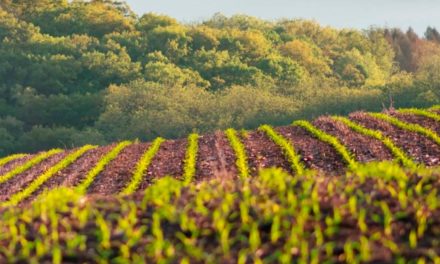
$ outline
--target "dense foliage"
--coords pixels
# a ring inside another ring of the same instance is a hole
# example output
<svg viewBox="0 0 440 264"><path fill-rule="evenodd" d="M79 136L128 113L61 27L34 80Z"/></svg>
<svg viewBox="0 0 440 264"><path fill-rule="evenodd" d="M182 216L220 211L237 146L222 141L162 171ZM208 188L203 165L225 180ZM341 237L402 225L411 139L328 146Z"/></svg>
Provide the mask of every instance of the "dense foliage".
<svg viewBox="0 0 440 264"><path fill-rule="evenodd" d="M427 106L440 102L440 38L436 28L428 28L423 39L419 37L410 29L405 33L398 29L339 30L303 20L283 20L272 22L242 15L227 17L217 13L209 20L194 24L182 24L172 18L155 14L135 15L124 2L109 0L76 1L58 0L1 0L0 5L0 156L15 152L30 152L57 147L81 146L85 144L102 144L122 139L135 139L150 140L159 136L172 138L185 136L192 132L205 132L227 127L255 128L264 123L276 125L285 124L296 118L309 118L324 113L344 114L356 109L378 110L392 101L395 106Z"/></svg>

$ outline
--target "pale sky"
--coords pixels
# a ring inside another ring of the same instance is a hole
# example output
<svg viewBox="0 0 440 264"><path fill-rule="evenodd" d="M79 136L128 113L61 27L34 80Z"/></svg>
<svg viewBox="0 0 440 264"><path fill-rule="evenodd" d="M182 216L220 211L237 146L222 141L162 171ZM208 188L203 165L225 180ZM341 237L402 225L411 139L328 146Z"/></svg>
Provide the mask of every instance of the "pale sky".
<svg viewBox="0 0 440 264"><path fill-rule="evenodd" d="M218 11L226 15L245 14L271 20L283 18L300 18L313 19L324 25L328 25L340 28L353 28L364 29L370 26L378 26L399 27L406 30L410 25L419 33L423 33L427 26L434 26L440 30L440 0L320 0L146 0L125 0L138 15L145 13L152 12L168 15L177 19L182 22L198 22L208 19Z"/></svg>

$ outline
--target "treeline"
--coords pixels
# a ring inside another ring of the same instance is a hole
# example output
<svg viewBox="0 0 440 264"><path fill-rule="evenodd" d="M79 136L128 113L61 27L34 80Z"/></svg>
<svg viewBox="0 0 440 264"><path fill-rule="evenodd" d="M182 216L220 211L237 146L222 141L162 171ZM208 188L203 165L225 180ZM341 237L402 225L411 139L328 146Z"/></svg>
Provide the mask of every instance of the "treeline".
<svg viewBox="0 0 440 264"><path fill-rule="evenodd" d="M124 2L105 0L82 1L52 0L0 0L0 156L15 152L32 152L48 148L80 146L87 143L102 144L122 139L150 140L158 136L172 138L185 136L192 131L201 133L229 127L254 128L263 123L277 125L286 124L297 118L308 118L327 113L343 114L357 109L378 110L392 102L394 106L427 106L440 103L440 35L435 28L429 27L424 37L420 37L410 29L406 32L396 29L372 28L364 31L335 29L321 26L315 22L302 20L283 20L272 22L242 15L227 17L217 13L209 20L194 24L183 24L170 17L154 14L136 16Z"/></svg>

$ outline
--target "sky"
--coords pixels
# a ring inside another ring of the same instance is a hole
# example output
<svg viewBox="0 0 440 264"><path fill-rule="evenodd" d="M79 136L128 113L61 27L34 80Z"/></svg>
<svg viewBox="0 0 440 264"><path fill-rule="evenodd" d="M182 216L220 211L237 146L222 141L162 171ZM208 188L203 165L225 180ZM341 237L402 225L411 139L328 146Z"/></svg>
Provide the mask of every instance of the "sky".
<svg viewBox="0 0 440 264"><path fill-rule="evenodd" d="M423 34L427 26L434 26L440 29L440 0L146 0L125 0L138 15L150 12L168 15L177 19L182 22L198 22L208 19L218 11L225 15L242 14L250 15L265 19L272 20L284 18L298 18L313 19L324 25L340 28L351 28L364 29L374 26L398 27L406 30L410 26L419 33Z"/></svg>

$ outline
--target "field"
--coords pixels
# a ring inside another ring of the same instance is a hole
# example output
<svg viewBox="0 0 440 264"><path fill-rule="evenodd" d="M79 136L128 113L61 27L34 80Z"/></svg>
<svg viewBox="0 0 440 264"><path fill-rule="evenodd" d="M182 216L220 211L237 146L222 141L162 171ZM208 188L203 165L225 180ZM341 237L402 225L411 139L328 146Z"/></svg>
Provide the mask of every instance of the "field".
<svg viewBox="0 0 440 264"><path fill-rule="evenodd" d="M125 141L101 147L87 145L73 150L52 150L31 155L20 154L0 159L0 201L2 213L0 224L0 262L65 262L130 263L134 262L193 263L265 263L382 262L411 261L417 263L440 262L440 204L439 200L440 174L440 111L435 107L430 109L405 109L380 113L355 112L348 117L324 116L311 122L298 120L285 127L262 126L256 131L227 130L205 135L192 134L182 140L166 140L159 138L149 143Z"/></svg>

